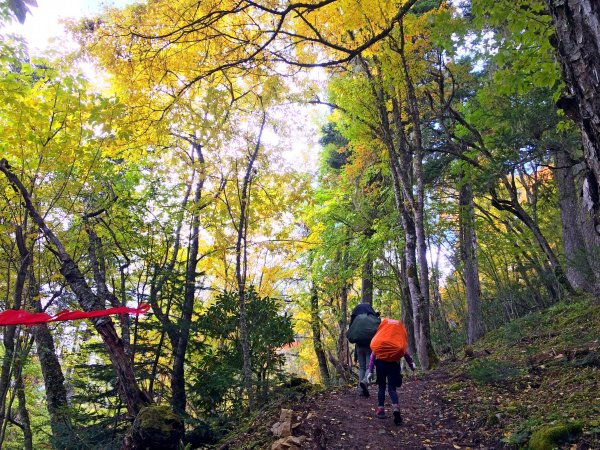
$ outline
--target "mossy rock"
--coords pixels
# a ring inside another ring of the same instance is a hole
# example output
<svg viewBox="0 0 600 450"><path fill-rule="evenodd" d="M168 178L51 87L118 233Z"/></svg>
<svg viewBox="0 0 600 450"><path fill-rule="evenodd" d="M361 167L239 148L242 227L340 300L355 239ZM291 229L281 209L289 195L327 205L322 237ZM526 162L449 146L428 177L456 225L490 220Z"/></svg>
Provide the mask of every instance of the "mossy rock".
<svg viewBox="0 0 600 450"><path fill-rule="evenodd" d="M539 429L533 433L529 441L529 450L553 450L562 444L576 439L581 435L582 429L581 423L577 422L559 425L546 426Z"/></svg>
<svg viewBox="0 0 600 450"><path fill-rule="evenodd" d="M169 406L152 405L146 407L141 410L135 419L131 430L132 442L135 442L135 448L141 450L166 450L177 449L179 444L183 437L184 433L184 425L181 417L174 413Z"/></svg>

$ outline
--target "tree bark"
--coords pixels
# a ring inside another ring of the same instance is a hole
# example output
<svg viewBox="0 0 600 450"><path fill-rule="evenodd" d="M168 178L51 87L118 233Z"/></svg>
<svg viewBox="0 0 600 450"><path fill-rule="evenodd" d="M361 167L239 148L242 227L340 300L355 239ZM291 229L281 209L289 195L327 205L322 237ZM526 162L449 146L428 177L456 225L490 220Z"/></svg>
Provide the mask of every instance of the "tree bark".
<svg viewBox="0 0 600 450"><path fill-rule="evenodd" d="M311 322L313 346L317 358L320 374L321 382L327 385L330 383L330 375L327 363L327 359L321 336L321 330L319 312L319 306L318 295L316 287L314 285L311 287L310 298L310 308Z"/></svg>
<svg viewBox="0 0 600 450"><path fill-rule="evenodd" d="M579 197L579 206L576 211L577 221L582 234L588 258L588 263L592 272L594 281L594 294L598 298L600 294L600 235L596 231L594 223L594 218L583 204L583 199L581 195ZM582 192L585 181L577 177L576 182L578 192Z"/></svg>
<svg viewBox="0 0 600 450"><path fill-rule="evenodd" d="M483 335L484 331L483 321L481 307L481 295L477 255L477 247L475 229L473 195L472 189L468 181L463 177L459 193L459 199L460 253L464 266L465 288L467 300L467 338L468 344L472 344L476 341Z"/></svg>
<svg viewBox="0 0 600 450"><path fill-rule="evenodd" d="M585 161L589 171L584 192L584 203L592 215L595 231L600 234L600 3L596 0L546 0L556 31L556 39L553 39L568 92L558 103L579 126L581 131Z"/></svg>
<svg viewBox="0 0 600 450"><path fill-rule="evenodd" d="M440 289L440 277L439 262L441 250L441 246L439 244L437 250L437 255L435 260L432 259L433 268L431 276L432 284L432 303L434 320L438 320L441 330L442 338L446 343L440 347L442 347L442 353L454 352L453 351L451 340L451 331L444 311Z"/></svg>
<svg viewBox="0 0 600 450"><path fill-rule="evenodd" d="M345 372L349 372L351 365L351 360L349 346L347 338L348 320L348 308L347 304L348 296L348 287L344 282L340 294L340 314L339 327L340 333L338 341L338 355L337 359L342 366Z"/></svg>
<svg viewBox="0 0 600 450"><path fill-rule="evenodd" d="M16 376L15 388L17 391L19 422L23 432L23 440L24 438L23 446L25 450L33 450L33 436L29 413L27 409L26 402L25 388L22 371L20 369L19 372Z"/></svg>
<svg viewBox="0 0 600 450"><path fill-rule="evenodd" d="M362 272L362 276L361 303L366 303L373 306L373 259L370 253L367 253L366 259L363 265Z"/></svg>
<svg viewBox="0 0 600 450"><path fill-rule="evenodd" d="M400 266L400 273L402 281L400 287L402 293L401 297L402 309L402 320L407 330L408 338L409 350L412 356L416 353L415 328L413 318L413 312L410 293L408 285L406 263L406 255L402 254L400 258L401 261Z"/></svg>
<svg viewBox="0 0 600 450"><path fill-rule="evenodd" d="M555 163L554 176L559 192L559 203L561 218L564 254L566 262L566 276L575 289L588 292L593 292L593 282L589 276L593 276L588 259L585 243L578 219L578 215L573 213L579 209L575 179L572 169L573 163L567 150L561 146L554 150Z"/></svg>
<svg viewBox="0 0 600 450"><path fill-rule="evenodd" d="M36 351L40 364L44 381L47 408L50 416L50 424L52 431L52 442L55 449L63 448L71 435L71 424L69 416L69 407L67 397L67 392L65 386L65 380L59 360L56 354L53 339L48 328L44 323L33 328L33 333L36 345ZM42 308L36 308L39 312Z"/></svg>
<svg viewBox="0 0 600 450"><path fill-rule="evenodd" d="M36 346L36 351L40 364L44 381L46 400L52 432L52 444L55 449L63 448L68 444L71 434L71 425L65 380L60 362L56 354L53 338L47 325L42 323L32 328L31 332L34 338ZM30 269L29 282L29 301L39 298L39 288L32 271ZM34 306L35 312L42 312L41 302L37 299Z"/></svg>

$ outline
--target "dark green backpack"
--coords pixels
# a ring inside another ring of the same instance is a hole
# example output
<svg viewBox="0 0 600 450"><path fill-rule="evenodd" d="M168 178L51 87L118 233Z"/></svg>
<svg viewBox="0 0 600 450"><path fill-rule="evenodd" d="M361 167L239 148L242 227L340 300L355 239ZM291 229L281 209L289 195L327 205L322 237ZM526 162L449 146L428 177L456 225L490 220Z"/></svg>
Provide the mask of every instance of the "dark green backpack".
<svg viewBox="0 0 600 450"><path fill-rule="evenodd" d="M350 343L354 343L363 347L368 347L378 328L381 321L379 317L372 314L365 314L367 313L356 316L356 317L350 326L347 333L347 338Z"/></svg>

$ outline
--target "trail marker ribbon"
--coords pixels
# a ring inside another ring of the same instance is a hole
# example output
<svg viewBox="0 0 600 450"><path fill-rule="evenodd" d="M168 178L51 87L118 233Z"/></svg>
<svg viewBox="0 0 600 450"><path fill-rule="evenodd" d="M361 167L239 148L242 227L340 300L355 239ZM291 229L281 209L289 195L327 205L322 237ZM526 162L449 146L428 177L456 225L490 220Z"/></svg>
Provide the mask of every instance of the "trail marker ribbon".
<svg viewBox="0 0 600 450"><path fill-rule="evenodd" d="M46 313L31 313L24 310L8 310L0 313L0 326L19 325L25 325L29 326L43 323L74 320L112 315L117 314L129 314L138 315L147 313L150 309L150 304L140 304L137 308L125 307L117 307L87 312L79 310L63 310L53 316Z"/></svg>

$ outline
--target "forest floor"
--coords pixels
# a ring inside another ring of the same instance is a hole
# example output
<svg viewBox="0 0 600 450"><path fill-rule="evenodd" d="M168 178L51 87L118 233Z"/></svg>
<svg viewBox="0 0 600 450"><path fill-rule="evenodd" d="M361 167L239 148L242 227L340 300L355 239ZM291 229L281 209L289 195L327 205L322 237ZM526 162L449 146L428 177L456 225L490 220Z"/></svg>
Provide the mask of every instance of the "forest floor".
<svg viewBox="0 0 600 450"><path fill-rule="evenodd" d="M487 334L477 345L445 361L434 371L405 374L399 393L403 423L399 426L394 425L388 396L386 394L386 420L375 417L377 386L370 386L370 398L361 397L355 386L341 386L319 391L297 392L255 415L235 434L216 447L222 450L270 449L278 439L270 430L279 419L281 408L292 410L293 437L299 438L297 447L273 446L279 450L338 449L410 450L415 449L551 449L556 448L574 450L600 449L600 305L585 302L562 303L545 310L535 312ZM555 434L556 441L536 447L532 444L542 432L550 436ZM556 427L570 428L568 433L556 433Z"/></svg>

